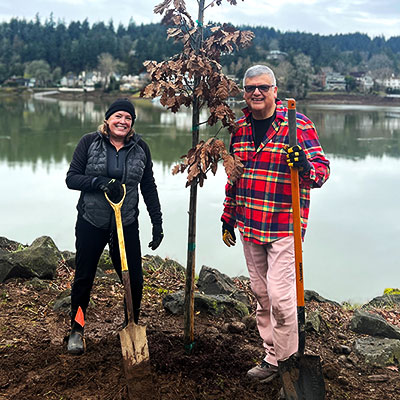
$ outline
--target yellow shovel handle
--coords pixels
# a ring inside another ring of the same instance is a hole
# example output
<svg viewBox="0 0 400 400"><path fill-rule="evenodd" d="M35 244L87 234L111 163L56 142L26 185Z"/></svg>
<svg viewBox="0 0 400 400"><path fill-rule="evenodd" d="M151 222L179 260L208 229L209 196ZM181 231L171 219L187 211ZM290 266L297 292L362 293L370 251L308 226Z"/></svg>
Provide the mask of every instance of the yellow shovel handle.
<svg viewBox="0 0 400 400"><path fill-rule="evenodd" d="M124 238L121 214L121 208L123 203L126 196L126 188L125 184L122 184L123 190L124 190L124 194L122 198L119 203L113 203L105 192L105 197L113 209L115 214L116 223L118 239L120 253L121 261L121 268L122 272L127 271L128 269L127 259L126 255Z"/></svg>

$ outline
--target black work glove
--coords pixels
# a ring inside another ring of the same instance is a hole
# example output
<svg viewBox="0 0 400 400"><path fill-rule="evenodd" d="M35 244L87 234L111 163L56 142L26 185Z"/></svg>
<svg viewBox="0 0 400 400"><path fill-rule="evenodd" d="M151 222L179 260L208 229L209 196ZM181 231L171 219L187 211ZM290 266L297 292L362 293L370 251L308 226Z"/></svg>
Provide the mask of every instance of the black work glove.
<svg viewBox="0 0 400 400"><path fill-rule="evenodd" d="M119 180L107 178L107 177L106 177L101 176L97 177L95 182L96 188L100 189L101 190L107 194L109 199L114 203L119 203L124 195L124 191L121 183Z"/></svg>
<svg viewBox="0 0 400 400"><path fill-rule="evenodd" d="M147 246L153 250L156 250L159 246L164 236L162 227L161 223L160 225L156 224L158 225L153 225L152 234L152 241Z"/></svg>
<svg viewBox="0 0 400 400"><path fill-rule="evenodd" d="M306 155L300 145L296 145L294 146L285 148L288 154L287 153L287 158L286 160L289 166L290 167L297 168L302 176L306 174L310 171L311 167L310 163L307 159Z"/></svg>
<svg viewBox="0 0 400 400"><path fill-rule="evenodd" d="M222 238L225 244L229 247L234 246L236 243L236 238L234 230L234 227L224 221L221 222L223 222L222 229Z"/></svg>

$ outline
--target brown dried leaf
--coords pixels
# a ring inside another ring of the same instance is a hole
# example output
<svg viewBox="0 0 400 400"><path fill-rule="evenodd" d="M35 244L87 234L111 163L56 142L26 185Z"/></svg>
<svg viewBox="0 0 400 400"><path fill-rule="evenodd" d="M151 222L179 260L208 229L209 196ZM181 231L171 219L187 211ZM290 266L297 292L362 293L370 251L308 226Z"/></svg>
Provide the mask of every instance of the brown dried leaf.
<svg viewBox="0 0 400 400"><path fill-rule="evenodd" d="M185 1L183 0L174 0L174 3L175 9L179 10L180 9L186 10Z"/></svg>
<svg viewBox="0 0 400 400"><path fill-rule="evenodd" d="M180 173L181 165L181 164L178 164L174 166L172 170L172 175L176 175L179 171Z"/></svg>
<svg viewBox="0 0 400 400"><path fill-rule="evenodd" d="M235 155L228 154L226 151L222 155L224 168L229 179L234 183L240 178L243 173L244 167L244 166L241 162L240 158L235 154Z"/></svg>
<svg viewBox="0 0 400 400"><path fill-rule="evenodd" d="M229 96L229 86L224 83L226 82L220 82L217 88L216 95L221 99L227 99Z"/></svg>
<svg viewBox="0 0 400 400"><path fill-rule="evenodd" d="M182 34L182 33L181 29L177 28L169 28L167 31L167 37L170 38L175 38L177 36L181 36Z"/></svg>
<svg viewBox="0 0 400 400"><path fill-rule="evenodd" d="M198 182L200 187L203 187L204 183L204 180L207 179L207 175L205 173L201 172L200 173L198 177Z"/></svg>
<svg viewBox="0 0 400 400"><path fill-rule="evenodd" d="M157 13L162 14L169 6L172 0L164 0L163 2L159 4L154 7L153 12L157 14Z"/></svg>
<svg viewBox="0 0 400 400"><path fill-rule="evenodd" d="M194 178L195 178L199 175L200 171L199 167L197 162L196 162L189 167L187 180L190 182L194 180Z"/></svg>
<svg viewBox="0 0 400 400"><path fill-rule="evenodd" d="M240 34L238 42L238 46L242 48L246 48L246 47L250 46L251 42L255 36L254 32L250 31L241 31Z"/></svg>

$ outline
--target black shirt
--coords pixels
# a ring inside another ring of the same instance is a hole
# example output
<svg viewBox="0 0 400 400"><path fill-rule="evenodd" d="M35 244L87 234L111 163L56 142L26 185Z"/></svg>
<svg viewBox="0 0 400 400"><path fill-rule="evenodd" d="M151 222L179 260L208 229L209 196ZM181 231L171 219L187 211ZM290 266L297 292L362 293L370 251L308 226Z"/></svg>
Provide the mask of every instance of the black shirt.
<svg viewBox="0 0 400 400"><path fill-rule="evenodd" d="M253 138L255 145L256 150L265 137L266 134L276 116L276 111L274 111L273 115L270 117L266 119L258 120L254 119L252 115L251 116L252 128L253 134Z"/></svg>

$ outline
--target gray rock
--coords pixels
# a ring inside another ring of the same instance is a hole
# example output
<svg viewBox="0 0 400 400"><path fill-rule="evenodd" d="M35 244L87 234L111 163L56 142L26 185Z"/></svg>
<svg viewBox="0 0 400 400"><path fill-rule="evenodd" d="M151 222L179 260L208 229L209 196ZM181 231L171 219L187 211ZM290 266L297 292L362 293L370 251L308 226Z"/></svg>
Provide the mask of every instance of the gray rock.
<svg viewBox="0 0 400 400"><path fill-rule="evenodd" d="M400 359L400 340L386 338L382 339L367 337L359 338L355 341L354 348L356 353L359 357L363 357L366 363L376 366L380 366L382 367L392 365L396 365Z"/></svg>
<svg viewBox="0 0 400 400"><path fill-rule="evenodd" d="M400 295L398 294L384 294L386 295L376 297L373 299L368 303L364 305L363 304L363 308L376 307L381 307L399 305L400 303Z"/></svg>
<svg viewBox="0 0 400 400"><path fill-rule="evenodd" d="M53 310L55 311L68 312L70 311L71 303L71 289L66 289L57 295L53 305Z"/></svg>
<svg viewBox="0 0 400 400"><path fill-rule="evenodd" d="M178 262L168 258L163 259L158 256L148 255L148 254L142 257L142 263L143 269L145 274L151 271L157 270L163 268L171 270L174 270L176 274L180 275L181 279L185 279L185 275L186 269L180 264Z"/></svg>
<svg viewBox="0 0 400 400"><path fill-rule="evenodd" d="M11 251L16 251L17 249L21 249L25 247L21 243L8 239L4 237L0 237L0 251L10 252Z"/></svg>
<svg viewBox="0 0 400 400"><path fill-rule="evenodd" d="M333 347L333 351L338 354L347 355L349 355L351 352L352 351L350 347L348 346L339 344L335 344Z"/></svg>
<svg viewBox="0 0 400 400"><path fill-rule="evenodd" d="M163 298L162 303L164 308L169 312L174 315L182 315L184 312L184 293L183 291L179 291L171 294L168 294Z"/></svg>
<svg viewBox="0 0 400 400"><path fill-rule="evenodd" d="M164 260L159 256L146 255L144 257L142 257L142 261L143 269L147 271L156 270L160 268L161 268L164 263Z"/></svg>
<svg viewBox="0 0 400 400"><path fill-rule="evenodd" d="M400 329L389 323L382 317L380 315L374 314L360 310L356 310L351 321L350 325L350 329L357 333L363 334L367 334L371 336L377 337L381 337L393 339L400 339Z"/></svg>
<svg viewBox="0 0 400 400"><path fill-rule="evenodd" d="M3 282L8 279L13 278L30 278L37 277L41 279L53 279L55 275L58 264L62 259L61 253L51 238L47 236L43 236L36 239L30 246L14 252L4 253L0 254L0 282Z"/></svg>
<svg viewBox="0 0 400 400"><path fill-rule="evenodd" d="M105 271L109 271L110 270L114 271L114 267L108 250L104 250L102 253L98 263L97 273L98 271L102 277L105 273ZM102 273L103 271L103 275Z"/></svg>
<svg viewBox="0 0 400 400"><path fill-rule="evenodd" d="M244 304L226 295L209 295L201 294L196 292L194 298L194 305L195 311L203 312L212 315L219 315L223 314L230 315L235 315L241 318L248 314L248 309ZM162 302L165 309L175 315L181 315L184 311L184 291L180 291L172 294L168 294L164 297Z"/></svg>
<svg viewBox="0 0 400 400"><path fill-rule="evenodd" d="M50 287L49 281L44 281L36 277L26 282L25 283L26 286L29 286L33 288L38 291L45 289L49 289Z"/></svg>
<svg viewBox="0 0 400 400"><path fill-rule="evenodd" d="M55 301L53 306L53 310L56 311L67 313L70 312L71 306L71 296L70 295L63 297L59 298Z"/></svg>
<svg viewBox="0 0 400 400"><path fill-rule="evenodd" d="M181 273L183 277L184 276L185 276L186 269L180 264L178 262L168 258L165 258L163 264L163 268L170 269L174 269L177 273Z"/></svg>
<svg viewBox="0 0 400 400"><path fill-rule="evenodd" d="M119 278L116 272L115 272L113 264L108 250L104 250L101 255L96 272L96 277L98 278L107 277L119 281ZM68 268L75 270L76 266L75 262L75 258L76 254L70 251L64 251L60 254L62 254L63 259L66 264Z"/></svg>
<svg viewBox="0 0 400 400"><path fill-rule="evenodd" d="M209 295L217 295L224 294L229 296L245 304L249 307L250 305L246 294L238 289L231 278L215 269L208 267L203 265L200 272L198 281L197 286L202 293Z"/></svg>
<svg viewBox="0 0 400 400"><path fill-rule="evenodd" d="M75 263L75 253L70 251L69 251L66 250L61 252L63 259L68 268L69 268L74 270L76 266Z"/></svg>
<svg viewBox="0 0 400 400"><path fill-rule="evenodd" d="M318 310L316 310L306 314L305 329L307 331L313 331L319 333L320 331L324 331L327 330L327 326L320 313Z"/></svg>
<svg viewBox="0 0 400 400"><path fill-rule="evenodd" d="M330 300L327 299L321 296L316 292L311 290L305 290L304 293L304 298L306 302L312 301L313 300L322 303L329 303L337 306L340 307L340 304L334 301Z"/></svg>

